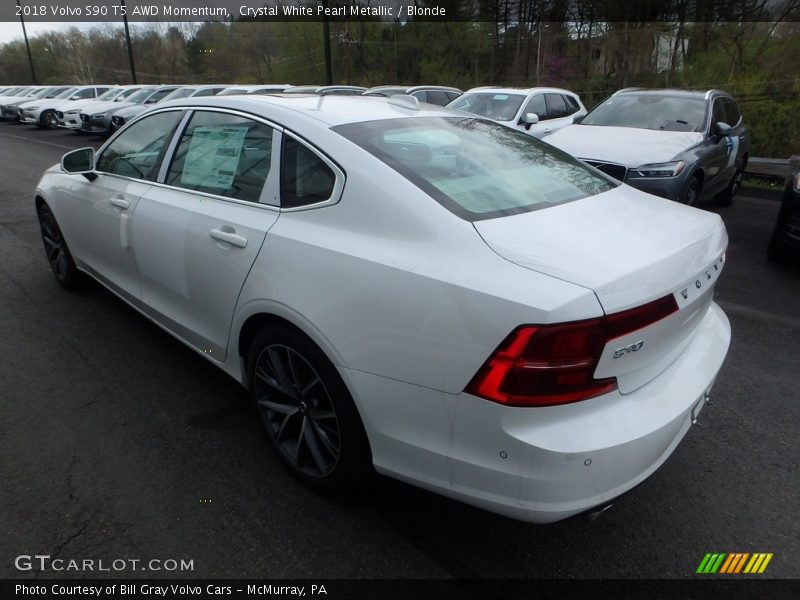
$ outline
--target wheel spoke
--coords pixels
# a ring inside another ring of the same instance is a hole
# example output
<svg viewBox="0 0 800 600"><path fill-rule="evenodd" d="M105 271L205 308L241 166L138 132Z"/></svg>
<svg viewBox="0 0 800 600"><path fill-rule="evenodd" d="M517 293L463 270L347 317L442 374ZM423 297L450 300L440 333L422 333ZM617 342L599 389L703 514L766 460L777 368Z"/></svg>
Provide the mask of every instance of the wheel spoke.
<svg viewBox="0 0 800 600"><path fill-rule="evenodd" d="M259 399L258 404L266 409L286 415L295 413L299 410L296 406L285 404L280 403L265 399Z"/></svg>
<svg viewBox="0 0 800 600"><path fill-rule="evenodd" d="M258 367L256 371L256 377L260 380L266 383L266 384L279 392L286 394L288 393L278 381L274 378L269 375L263 367Z"/></svg>
<svg viewBox="0 0 800 600"><path fill-rule="evenodd" d="M296 410L289 413L287 413L283 420L279 429L275 436L275 443L279 445L284 442L284 438L287 434L288 426L291 421L292 421L293 417L300 412Z"/></svg>
<svg viewBox="0 0 800 600"><path fill-rule="evenodd" d="M270 363L272 367L278 382L283 389L281 391L295 399L298 397L296 389L289 377L278 353L274 347L270 347L267 351Z"/></svg>
<svg viewBox="0 0 800 600"><path fill-rule="evenodd" d="M320 474L326 473L327 467L320 451L319 445L315 435L313 426L308 426L308 424L313 422L306 418L302 431L302 437Z"/></svg>
<svg viewBox="0 0 800 600"><path fill-rule="evenodd" d="M320 382L320 379L314 373L312 380L303 387L300 392L301 396L305 396L316 384Z"/></svg>
<svg viewBox="0 0 800 600"><path fill-rule="evenodd" d="M336 415L335 411L331 409L327 410L311 409L309 412L309 417L314 421L324 420L331 419L335 419Z"/></svg>
<svg viewBox="0 0 800 600"><path fill-rule="evenodd" d="M339 450L333 443L330 439L328 433L321 428L317 423L312 420L311 424L316 436L322 443L324 447L334 459L338 457Z"/></svg>

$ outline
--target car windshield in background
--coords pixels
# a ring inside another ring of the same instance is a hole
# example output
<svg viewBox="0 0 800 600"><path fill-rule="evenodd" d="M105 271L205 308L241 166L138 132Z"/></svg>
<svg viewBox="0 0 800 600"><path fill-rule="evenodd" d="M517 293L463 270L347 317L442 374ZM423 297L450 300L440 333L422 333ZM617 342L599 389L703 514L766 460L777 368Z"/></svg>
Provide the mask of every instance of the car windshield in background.
<svg viewBox="0 0 800 600"><path fill-rule="evenodd" d="M490 92L486 93L469 93L461 96L448 105L448 107L467 112L499 121L508 121L513 120L525 98L525 95L504 93Z"/></svg>
<svg viewBox="0 0 800 600"><path fill-rule="evenodd" d="M108 90L96 98L96 100L101 101L108 101L112 100L122 93L124 91L117 88L113 88Z"/></svg>
<svg viewBox="0 0 800 600"><path fill-rule="evenodd" d="M171 92L164 97L161 101L168 101L187 97L191 95L195 90L195 88L180 88Z"/></svg>
<svg viewBox="0 0 800 600"><path fill-rule="evenodd" d="M699 132L704 130L706 114L706 101L701 98L671 95L626 93L611 97L591 111L580 123L584 125L628 127L654 130Z"/></svg>
<svg viewBox="0 0 800 600"><path fill-rule="evenodd" d="M471 221L526 212L575 200L609 190L617 185L570 156L523 133L489 121L466 117L432 117L424 118L394 119L355 123L334 127L333 130L368 151L411 181L456 215Z"/></svg>
<svg viewBox="0 0 800 600"><path fill-rule="evenodd" d="M137 103L141 103L150 96L153 92L153 88L146 88L138 91L127 98L126 101Z"/></svg>
<svg viewBox="0 0 800 600"><path fill-rule="evenodd" d="M141 88L134 88L130 89L125 89L119 96L114 99L115 102L120 102L124 101L126 102L131 101L131 98L136 95L141 91ZM144 96L146 97L146 93Z"/></svg>

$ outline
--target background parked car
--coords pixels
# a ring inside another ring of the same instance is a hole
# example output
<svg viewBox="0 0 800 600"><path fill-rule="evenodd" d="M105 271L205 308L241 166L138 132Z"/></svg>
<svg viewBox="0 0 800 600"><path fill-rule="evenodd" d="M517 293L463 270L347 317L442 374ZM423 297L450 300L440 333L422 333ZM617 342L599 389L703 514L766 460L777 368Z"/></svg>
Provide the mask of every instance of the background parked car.
<svg viewBox="0 0 800 600"><path fill-rule="evenodd" d="M739 107L731 96L719 90L697 91L666 89L634 89L618 91L596 107L576 124L562 129L548 138L548 142L616 178L649 193L692 205L714 196L721 204L730 204L738 189L749 155L749 139Z"/></svg>
<svg viewBox="0 0 800 600"><path fill-rule="evenodd" d="M196 85L192 86L182 86L165 95L154 103L139 104L120 109L113 114L111 120L111 128L112 132L116 131L133 118L145 112L161 102L189 97L215 96L227 88L223 85Z"/></svg>
<svg viewBox="0 0 800 600"><path fill-rule="evenodd" d="M112 117L118 110L138 104L145 105L155 104L166 95L181 86L175 85L168 86L144 86L137 92L131 95L118 106L112 103L97 112L89 113L81 112L80 116L82 124L81 128L83 132L107 136L112 133Z"/></svg>
<svg viewBox="0 0 800 600"><path fill-rule="evenodd" d="M77 101L69 106L64 105L60 106L56 109L56 116L58 120L58 127L80 131L82 123L80 117L80 113L85 110L91 112L108 104L124 102L126 98L143 88L137 85L126 85L112 88L96 98L92 99Z"/></svg>
<svg viewBox="0 0 800 600"><path fill-rule="evenodd" d="M11 98L4 100L0 112L0 118L7 120L18 121L19 117L19 105L31 100L53 98L62 92L70 86L38 86L29 89Z"/></svg>
<svg viewBox="0 0 800 600"><path fill-rule="evenodd" d="M780 211L768 247L768 257L772 260L791 260L800 263L800 161L794 161L792 174L786 180Z"/></svg>
<svg viewBox="0 0 800 600"><path fill-rule="evenodd" d="M89 85L68 88L60 94L51 99L35 100L19 104L20 122L30 124L34 124L47 129L54 129L58 127L58 118L56 112L69 105L70 102L93 99L109 90L110 86L105 85L101 86Z"/></svg>
<svg viewBox="0 0 800 600"><path fill-rule="evenodd" d="M429 85L419 85L417 86L378 86L372 87L364 91L362 95L369 96L379 96L388 97L395 94L408 95L415 97L421 102L425 102L441 106L446 105L463 94L462 90L452 87Z"/></svg>
<svg viewBox="0 0 800 600"><path fill-rule="evenodd" d="M480 87L471 89L447 105L448 107L486 117L512 127L525 131L534 137L541 138L560 128L570 125L575 115L586 115L586 110L578 95L570 91L557 88L532 88L528 89L508 88Z"/></svg>

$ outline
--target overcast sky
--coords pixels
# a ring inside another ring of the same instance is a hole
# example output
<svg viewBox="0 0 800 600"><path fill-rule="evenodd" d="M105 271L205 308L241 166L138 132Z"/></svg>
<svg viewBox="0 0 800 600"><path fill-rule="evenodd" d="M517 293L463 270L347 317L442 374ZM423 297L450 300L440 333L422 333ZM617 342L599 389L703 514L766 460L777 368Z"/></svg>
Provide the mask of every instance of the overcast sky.
<svg viewBox="0 0 800 600"><path fill-rule="evenodd" d="M102 25L100 23L78 22L26 22L26 27L29 38L36 37L37 34L49 31L70 29L70 27L77 27L81 29L88 29L94 26ZM13 22L0 22L0 44L23 38L22 27L19 21Z"/></svg>

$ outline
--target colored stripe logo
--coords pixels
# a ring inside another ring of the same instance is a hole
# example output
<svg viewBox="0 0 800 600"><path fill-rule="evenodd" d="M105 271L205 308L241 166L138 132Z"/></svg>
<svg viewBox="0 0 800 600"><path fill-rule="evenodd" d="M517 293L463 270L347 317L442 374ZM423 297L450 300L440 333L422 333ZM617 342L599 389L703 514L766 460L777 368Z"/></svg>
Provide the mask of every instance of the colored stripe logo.
<svg viewBox="0 0 800 600"><path fill-rule="evenodd" d="M706 553L696 571L699 574L737 574L741 573L750 574L763 574L773 557L773 553Z"/></svg>

